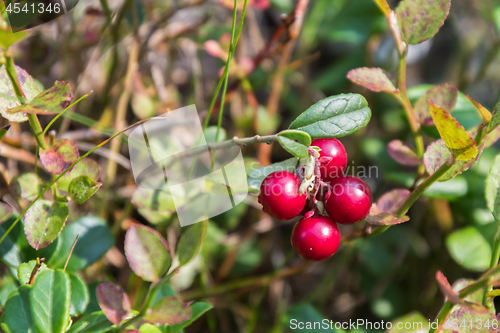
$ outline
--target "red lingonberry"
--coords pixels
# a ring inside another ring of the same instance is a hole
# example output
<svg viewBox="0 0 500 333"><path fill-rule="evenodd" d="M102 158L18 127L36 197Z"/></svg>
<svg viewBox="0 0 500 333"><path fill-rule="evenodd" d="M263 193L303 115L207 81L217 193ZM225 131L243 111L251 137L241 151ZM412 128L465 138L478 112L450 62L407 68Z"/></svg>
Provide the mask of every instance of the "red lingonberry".
<svg viewBox="0 0 500 333"><path fill-rule="evenodd" d="M334 179L342 176L346 168L347 162L347 156L346 151L343 145L339 140L335 139L315 139L312 141L311 146L317 146L321 149L319 158L321 163L320 169L321 175L324 181L330 181Z"/></svg>
<svg viewBox="0 0 500 333"><path fill-rule="evenodd" d="M336 252L340 244L341 238L341 233L336 223L326 216L320 216L318 217L302 218L294 227L291 238L292 245L298 255L307 260L320 261L328 258Z"/></svg>
<svg viewBox="0 0 500 333"><path fill-rule="evenodd" d="M267 176L262 183L258 200L262 204L264 212L279 220L288 220L297 216L302 210L304 208L307 197L307 193L299 194L300 179L294 174L287 171L277 171Z"/></svg>
<svg viewBox="0 0 500 333"><path fill-rule="evenodd" d="M372 194L368 185L362 180L353 176L344 176L342 177L331 181L330 185L332 186L331 195L325 203L325 208L327 213L335 222L343 224L354 224L364 219L368 214L370 210L372 202Z"/></svg>

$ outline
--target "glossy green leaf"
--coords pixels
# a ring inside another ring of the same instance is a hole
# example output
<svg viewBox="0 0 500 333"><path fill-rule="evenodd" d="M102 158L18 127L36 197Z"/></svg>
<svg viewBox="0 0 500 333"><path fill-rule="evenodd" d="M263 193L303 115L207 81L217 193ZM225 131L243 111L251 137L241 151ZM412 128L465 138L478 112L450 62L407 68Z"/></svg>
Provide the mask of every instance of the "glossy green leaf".
<svg viewBox="0 0 500 333"><path fill-rule="evenodd" d="M68 333L100 333L108 331L112 327L112 323L108 320L102 311L98 311L84 317L75 322L67 332Z"/></svg>
<svg viewBox="0 0 500 333"><path fill-rule="evenodd" d="M40 150L39 153L41 162L44 167L49 173L54 174L60 174L79 158L79 151L74 142L68 139L61 139L56 142L47 150Z"/></svg>
<svg viewBox="0 0 500 333"><path fill-rule="evenodd" d="M277 171L288 171L293 173L297 166L299 159L295 157L289 159L263 167L258 168L251 170L248 174L248 181L249 187L256 191L259 191L263 180L270 174Z"/></svg>
<svg viewBox="0 0 500 333"><path fill-rule="evenodd" d="M456 104L458 99L458 92L456 88L449 84L445 83L443 84L437 85L431 88L423 95L419 98L415 104L414 111L420 124L428 126L434 124L430 113L428 100L430 100L433 104L437 105L446 111L450 113L454 110Z"/></svg>
<svg viewBox="0 0 500 333"><path fill-rule="evenodd" d="M388 145L387 149L388 153L394 160L400 164L410 166L417 166L420 164L420 160L416 153L406 144L399 140L392 140Z"/></svg>
<svg viewBox="0 0 500 333"><path fill-rule="evenodd" d="M399 4L395 11L397 16L398 23L403 41L409 44L418 44L434 36L443 24L449 12L450 6L450 0L402 0Z"/></svg>
<svg viewBox="0 0 500 333"><path fill-rule="evenodd" d="M397 93L398 89L394 85L391 79L393 79L389 73L380 68L373 68L361 67L363 68L358 68L348 71L347 78L354 83L375 92Z"/></svg>
<svg viewBox="0 0 500 333"><path fill-rule="evenodd" d="M75 178L71 181L68 190L69 195L72 200L79 204L82 204L98 191L102 184L94 181L86 175L82 175Z"/></svg>
<svg viewBox="0 0 500 333"><path fill-rule="evenodd" d="M486 199L487 205L494 217L495 217L496 221L500 223L500 155L497 155L491 168L486 179L485 195Z"/></svg>
<svg viewBox="0 0 500 333"><path fill-rule="evenodd" d="M20 41L25 38L28 34L26 31L13 32L8 29L0 29L0 48L4 49L5 50L9 48L12 45L19 41Z"/></svg>
<svg viewBox="0 0 500 333"><path fill-rule="evenodd" d="M163 298L151 308L147 310L146 314L143 319L147 322L154 324L161 325L173 325L183 323L191 318L191 308L185 303L177 297L173 296L169 296Z"/></svg>
<svg viewBox="0 0 500 333"><path fill-rule="evenodd" d="M449 252L454 260L465 268L474 271L478 271L480 272L486 270L489 266L492 252L491 245L488 241L478 229L474 227L467 227L462 229L455 231L447 237L446 244Z"/></svg>
<svg viewBox="0 0 500 333"><path fill-rule="evenodd" d="M212 305L210 303L204 302L196 302L190 306L191 312L191 318L183 323L175 325L167 326L166 329L166 333L182 333L184 328L189 326L190 325L199 318L206 312L212 309Z"/></svg>
<svg viewBox="0 0 500 333"><path fill-rule="evenodd" d="M488 125L488 127L487 132L489 133L499 126L500 124L500 102L498 103L497 103L492 112L491 119Z"/></svg>
<svg viewBox="0 0 500 333"><path fill-rule="evenodd" d="M6 203L2 202L0 202L0 223L7 221L12 214L13 211L11 206Z"/></svg>
<svg viewBox="0 0 500 333"><path fill-rule="evenodd" d="M171 263L170 255L168 250L168 246L166 241L159 232L151 228L141 225L132 225L127 231L125 237L125 243L124 247L126 257L132 270L145 281L155 281L166 273Z"/></svg>
<svg viewBox="0 0 500 333"><path fill-rule="evenodd" d="M430 112L435 125L438 130L441 137L448 148L452 153L456 160L463 161L468 161L476 157L478 153L478 149L475 142L466 130L458 122L451 114L439 106L429 102Z"/></svg>
<svg viewBox="0 0 500 333"><path fill-rule="evenodd" d="M68 273L70 281L71 290L70 307L70 315L75 316L84 313L90 299L89 291L87 286L84 280L79 276L73 273Z"/></svg>
<svg viewBox="0 0 500 333"><path fill-rule="evenodd" d="M23 218L25 234L30 245L36 250L38 250L50 244L59 234L64 226L64 225L69 213L68 207L65 203L53 202L46 200L38 200L28 209Z"/></svg>
<svg viewBox="0 0 500 333"><path fill-rule="evenodd" d="M310 145L312 140L310 136L305 132L297 130L286 130L278 133L278 138L279 142L284 149L293 155L300 158L304 158L308 156L308 148Z"/></svg>
<svg viewBox="0 0 500 333"><path fill-rule="evenodd" d="M70 280L65 272L61 270L47 270L38 274L35 278L30 295L30 303L31 311L35 325L40 333L62 333L66 331L70 322L69 307L70 309Z"/></svg>
<svg viewBox="0 0 500 333"><path fill-rule="evenodd" d="M148 323L147 323L143 323L139 329L139 332L142 333L165 333L161 330L156 326Z"/></svg>
<svg viewBox="0 0 500 333"><path fill-rule="evenodd" d="M70 182L75 178L79 176L85 175L94 181L98 181L101 171L99 165L93 159L86 158L81 161L70 171L65 174L58 180L57 185L59 189L64 191L68 191Z"/></svg>
<svg viewBox="0 0 500 333"><path fill-rule="evenodd" d="M445 182L437 182L431 185L423 194L425 196L431 198L444 199L452 201L465 196L468 190L468 185L466 179L460 175L456 177Z"/></svg>
<svg viewBox="0 0 500 333"><path fill-rule="evenodd" d="M5 310L5 323L8 327L11 333L39 333L35 325L30 308L30 299L29 295L32 288L30 285L23 285L11 293L6 303Z"/></svg>
<svg viewBox="0 0 500 333"><path fill-rule="evenodd" d="M6 110L18 106L20 103L14 91L13 86L6 72L5 66L0 66L0 114L5 118L13 122L23 122L28 119L26 115L21 113L9 114ZM39 94L41 90L30 75L23 69L17 66L16 67L16 72L23 91L28 101L32 99Z"/></svg>
<svg viewBox="0 0 500 333"><path fill-rule="evenodd" d="M37 260L30 260L29 262L20 264L17 270L17 274L19 282L21 285L25 284L29 284L30 279L34 268L37 264ZM48 269L46 265L42 263L42 264L38 270L38 273Z"/></svg>
<svg viewBox="0 0 500 333"><path fill-rule="evenodd" d="M98 302L101 309L106 316L109 321L115 324L118 324L127 317L131 310L131 305L128 297L126 293L117 285L113 283L109 282L103 282L98 285L96 289L96 293Z"/></svg>
<svg viewBox="0 0 500 333"><path fill-rule="evenodd" d="M181 266L185 265L194 258L199 251L202 245L205 238L208 225L208 220L204 220L206 221L196 223L190 226L186 227L186 229L181 235L178 242L176 252L179 258L179 261Z"/></svg>
<svg viewBox="0 0 500 333"><path fill-rule="evenodd" d="M81 270L92 264L103 256L114 244L114 238L106 222L99 217L91 216L86 216L75 221L69 224L64 228L59 237L61 243L56 252L47 263L51 267L63 268L77 234L79 237L69 262L66 271L71 272Z"/></svg>
<svg viewBox="0 0 500 333"><path fill-rule="evenodd" d="M340 94L342 95L333 96L326 98L313 105L296 118L291 124L289 128L301 130L308 133L313 138L334 138L349 135L359 130L367 125L371 116L371 112L364 97L358 94Z"/></svg>
<svg viewBox="0 0 500 333"><path fill-rule="evenodd" d="M52 87L43 91L40 93L26 104L17 106L7 110L7 113L14 114L19 113L26 114L24 113L37 114L52 114L61 112L70 105L71 100L73 96L71 88L67 81L56 81Z"/></svg>
<svg viewBox="0 0 500 333"><path fill-rule="evenodd" d="M21 198L31 201L37 197L40 192L42 184L40 180L36 174L31 172L29 173L24 173L20 175L13 178L9 185L9 189L11 193Z"/></svg>
<svg viewBox="0 0 500 333"><path fill-rule="evenodd" d="M12 125L4 125L6 126L0 127L0 140L2 140L2 139L7 133L11 126Z"/></svg>

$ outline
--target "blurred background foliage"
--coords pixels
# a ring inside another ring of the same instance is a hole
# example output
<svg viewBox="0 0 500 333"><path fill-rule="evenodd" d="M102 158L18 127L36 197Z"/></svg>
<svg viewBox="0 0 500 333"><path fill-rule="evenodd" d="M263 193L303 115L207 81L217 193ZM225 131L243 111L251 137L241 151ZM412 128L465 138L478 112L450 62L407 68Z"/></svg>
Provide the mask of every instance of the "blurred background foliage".
<svg viewBox="0 0 500 333"><path fill-rule="evenodd" d="M359 318L375 321L392 321L416 311L433 319L444 301L433 275L440 269L452 282L460 278L474 278L489 267L494 236L498 228L484 201L485 178L498 151L498 144L486 149L478 163L467 172L448 182L435 184L410 211L411 222L394 227L376 237L349 242L331 259L310 265L294 254L290 241L293 221L277 223L261 212L255 197L210 221L206 240L200 255L173 278L172 285L187 301L207 297L215 307L185 330L189 332L287 332L291 317L303 322L326 318L341 322ZM96 0L82 0L70 14L33 30L28 37L13 48L16 64L29 72L41 86L49 87L55 80L69 80L76 98L94 91L56 124L57 136L73 139L81 151L87 151L104 138L108 128L120 129L139 120L194 103L201 116L205 116L227 54L231 24L231 1L171 1L145 0L109 1L109 14ZM401 108L389 95L373 93L352 84L345 78L348 71L359 66L379 67L394 73L397 66L397 51L383 15L372 0L313 0L307 8L301 34L293 46L255 66L253 60L282 22L282 15L293 10L295 3L290 0L250 1L241 38L232 65L229 88L239 83L229 96L222 124L227 137L274 133L287 127L296 116L316 101L334 94L357 92L366 96L373 113L372 120L364 130L342 140L349 154L349 167L377 167L366 180L376 197L395 187L411 187L415 170L398 164L386 153L387 142L396 139L412 143L408 125ZM432 85L447 82L458 88L461 93L453 114L467 130L480 123L480 118L463 94L467 93L491 110L500 98L500 5L497 0L453 0L449 17L437 35L429 41L408 47L408 95L413 103ZM124 287L137 307L144 298L147 285L130 270L123 255L123 235L129 223L138 222L153 226L174 243L181 230L175 215L165 209L151 208L132 199L136 188L130 169L125 144L99 149L92 157L101 165L103 188L83 206L71 206L69 222L90 215L102 216L116 240L104 258L83 270L90 287L91 300L85 314L98 310L94 289L98 281L112 280ZM35 142L26 123L13 125L0 147L0 170L7 179L33 170ZM262 145L244 147L249 169L290 158L281 147ZM2 266L0 301L3 305L13 282L8 269ZM426 145L437 138L435 128L425 128ZM137 60L129 63L133 41L139 41ZM130 95L122 115L118 111L125 91ZM50 117L40 116L43 126L50 122ZM109 15L116 12L118 16L109 23ZM342 233L347 234L352 227L342 227ZM399 1L388 1L393 9ZM41 177L48 181L48 175L41 172ZM270 277L263 281L252 277ZM0 119L0 127L8 123Z"/></svg>

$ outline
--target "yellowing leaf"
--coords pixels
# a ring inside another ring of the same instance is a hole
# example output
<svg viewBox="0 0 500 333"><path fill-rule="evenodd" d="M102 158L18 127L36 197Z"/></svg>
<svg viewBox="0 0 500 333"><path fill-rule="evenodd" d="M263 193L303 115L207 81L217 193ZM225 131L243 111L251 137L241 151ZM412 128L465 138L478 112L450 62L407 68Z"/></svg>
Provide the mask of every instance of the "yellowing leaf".
<svg viewBox="0 0 500 333"><path fill-rule="evenodd" d="M478 112L485 122L490 121L492 116L490 112L476 100L467 94L465 96L467 97L474 107Z"/></svg>
<svg viewBox="0 0 500 333"><path fill-rule="evenodd" d="M441 137L456 159L462 161L467 161L475 158L478 153L478 149L474 140L451 114L440 107L429 101L430 112L435 125L438 130Z"/></svg>

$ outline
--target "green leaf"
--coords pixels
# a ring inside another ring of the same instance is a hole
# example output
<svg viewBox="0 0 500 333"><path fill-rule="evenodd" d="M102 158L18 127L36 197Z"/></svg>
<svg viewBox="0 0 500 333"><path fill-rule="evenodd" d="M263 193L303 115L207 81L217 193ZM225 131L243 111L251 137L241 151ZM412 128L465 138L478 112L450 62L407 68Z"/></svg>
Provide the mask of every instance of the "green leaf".
<svg viewBox="0 0 500 333"><path fill-rule="evenodd" d="M7 113L12 114L20 113L25 114L25 113L34 114L52 114L61 112L70 105L71 100L73 96L71 88L67 81L56 81L52 87L40 93L26 104L17 106L7 110Z"/></svg>
<svg viewBox="0 0 500 333"><path fill-rule="evenodd" d="M428 99L434 104L439 106L446 111L450 113L454 110L456 104L458 99L458 93L457 89L448 83L437 85L431 88L423 95L419 98L415 104L414 111L420 124L425 126L429 126L433 124L432 118L430 114Z"/></svg>
<svg viewBox="0 0 500 333"><path fill-rule="evenodd" d="M166 273L171 263L167 242L157 230L141 225L132 225L127 231L125 237L125 254L130 266L134 273L146 281L152 281L156 280Z"/></svg>
<svg viewBox="0 0 500 333"><path fill-rule="evenodd" d="M57 141L47 150L39 150L40 160L42 164L47 171L52 174L61 174L65 170L79 158L79 153L75 143L68 139L62 139Z"/></svg>
<svg viewBox="0 0 500 333"><path fill-rule="evenodd" d="M5 110L21 105L16 95L12 84L6 72L5 66L0 66L0 114L5 118L13 122L23 122L28 120L27 115L20 113L10 114ZM19 82L27 100L29 101L39 94L41 90L30 75L26 71L19 67L15 66Z"/></svg>
<svg viewBox="0 0 500 333"><path fill-rule="evenodd" d="M157 290L153 296L150 307L154 307L154 305L158 303L162 298L170 296L178 296L177 294L170 284L165 284L161 286L159 290Z"/></svg>
<svg viewBox="0 0 500 333"><path fill-rule="evenodd" d="M69 224L64 228L59 237L61 243L56 252L47 263L50 267L63 268L75 239L78 234L79 237L67 267L66 271L73 272L81 270L92 264L103 256L114 244L114 238L106 222L99 217L91 216L86 216L75 221Z"/></svg>
<svg viewBox="0 0 500 333"><path fill-rule="evenodd" d="M15 220L15 216L11 216L8 220L0 225L0 238L5 234L8 229L10 232L5 238L0 245L0 256L4 262L8 265L13 268L17 268L24 261L22 253L22 242L26 243L26 239L21 226L19 223L11 229L12 225Z"/></svg>
<svg viewBox="0 0 500 333"><path fill-rule="evenodd" d="M18 279L20 284L22 285L27 284L29 284L31 276L32 273L34 268L37 264L37 260L30 260L29 262L20 264L18 267L17 272ZM46 265L42 263L42 264L38 270L37 274L43 271L48 269Z"/></svg>
<svg viewBox="0 0 500 333"><path fill-rule="evenodd" d="M7 277L3 279L3 285L1 289L0 290L0 306L4 309L5 309L5 305L10 295L13 291L18 289L18 285L12 277Z"/></svg>
<svg viewBox="0 0 500 333"><path fill-rule="evenodd" d="M112 327L112 323L108 320L102 311L98 311L84 317L75 322L67 332L68 333L100 333L108 331Z"/></svg>
<svg viewBox="0 0 500 333"><path fill-rule="evenodd" d="M7 29L1 29L0 27L0 48L4 49L5 50L7 49L12 45L26 37L29 34L25 31L13 32Z"/></svg>
<svg viewBox="0 0 500 333"><path fill-rule="evenodd" d="M429 326L429 322L421 313L417 312L412 312L400 317L399 317L392 321L392 328L386 331L388 333L419 333ZM398 329L397 326L400 323L404 324L400 326L405 327L404 325L408 325L406 327L412 327L408 329Z"/></svg>
<svg viewBox="0 0 500 333"><path fill-rule="evenodd" d="M23 285L11 293L5 305L5 324L8 326L11 333L39 333L35 325L30 309L30 299L29 295L32 288L30 285Z"/></svg>
<svg viewBox="0 0 500 333"><path fill-rule="evenodd" d="M361 67L363 68L358 68L348 71L347 78L354 83L375 92L397 93L398 89L394 86L393 82L392 82L394 78L387 72L380 68L373 68Z"/></svg>
<svg viewBox="0 0 500 333"><path fill-rule="evenodd" d="M9 185L10 192L18 197L25 199L29 201L33 201L37 197L40 192L42 184L36 173L29 173L24 173L20 175L13 178Z"/></svg>
<svg viewBox="0 0 500 333"><path fill-rule="evenodd" d="M395 11L397 16L398 23L403 41L409 44L418 44L434 36L443 24L449 12L450 6L450 0L403 0L398 6Z"/></svg>
<svg viewBox="0 0 500 333"><path fill-rule="evenodd" d="M249 187L256 191L259 191L263 180L270 174L276 171L288 171L293 173L297 166L299 159L295 157L289 159L263 167L258 168L251 170L248 174L248 181Z"/></svg>
<svg viewBox="0 0 500 333"><path fill-rule="evenodd" d="M300 158L304 158L308 156L308 148L310 145L312 140L308 133L302 131L296 130L286 130L278 133L278 138L279 142L283 148L293 155Z"/></svg>
<svg viewBox="0 0 500 333"><path fill-rule="evenodd" d="M210 126L205 129L203 133L204 133L205 141L208 143L212 143L216 142L215 138L217 130L217 126ZM225 130L226 129L220 128L218 140L217 139L218 142L225 141L227 137L227 134Z"/></svg>
<svg viewBox="0 0 500 333"><path fill-rule="evenodd" d="M489 133L499 126L500 124L500 102L498 103L497 103L492 112L491 119L488 125L488 129L487 132Z"/></svg>
<svg viewBox="0 0 500 333"><path fill-rule="evenodd" d="M489 268L492 252L491 245L483 235L477 228L471 226L455 231L447 237L446 242L448 250L455 261L465 268L474 271L481 272Z"/></svg>
<svg viewBox="0 0 500 333"><path fill-rule="evenodd" d="M210 303L204 302L196 302L190 306L191 312L192 313L191 318L183 323L175 325L167 326L166 329L166 333L182 333L184 328L189 326L206 312L212 309L212 305Z"/></svg>
<svg viewBox="0 0 500 333"><path fill-rule="evenodd" d="M115 324L118 324L127 317L131 310L131 305L128 297L126 293L117 285L113 283L109 282L103 282L98 285L96 291L97 298L99 305L103 312L106 316L109 321Z"/></svg>
<svg viewBox="0 0 500 333"><path fill-rule="evenodd" d="M60 270L47 270L38 274L35 278L32 289L30 293L30 303L31 311L35 325L40 333L62 333L66 331L70 322L69 310L70 306L70 280L64 271Z"/></svg>
<svg viewBox="0 0 500 333"><path fill-rule="evenodd" d="M460 161L468 161L476 157L478 153L478 149L475 142L466 130L458 122L451 114L440 107L429 101L430 111L433 119L442 139L455 158Z"/></svg>
<svg viewBox="0 0 500 333"><path fill-rule="evenodd" d="M399 140L392 140L388 145L387 149L388 153L394 160L400 164L410 166L417 166L420 164L420 160L416 153L406 144Z"/></svg>
<svg viewBox="0 0 500 333"><path fill-rule="evenodd" d="M326 98L313 105L305 111L291 123L289 129L298 129L308 133L313 138L334 138L349 135L359 130L367 125L371 116L371 112L364 97L358 94L340 94L342 95L333 96Z"/></svg>
<svg viewBox="0 0 500 333"><path fill-rule="evenodd" d="M199 251L202 245L205 238L208 224L208 220L197 223L193 225L187 227L180 237L177 246L177 250L176 252L179 257L180 267L185 265L194 258Z"/></svg>
<svg viewBox="0 0 500 333"><path fill-rule="evenodd" d="M6 125L2 127L0 127L0 140L4 137L9 129L10 129L11 125L9 124L10 125Z"/></svg>
<svg viewBox="0 0 500 333"><path fill-rule="evenodd" d="M0 223L7 221L12 214L12 207L6 203L2 202L0 202Z"/></svg>
<svg viewBox="0 0 500 333"><path fill-rule="evenodd" d="M82 175L75 178L71 181L68 190L70 198L78 204L82 204L98 191L102 184L94 181L86 175Z"/></svg>
<svg viewBox="0 0 500 333"><path fill-rule="evenodd" d="M446 182L437 182L431 185L423 194L425 196L431 198L444 199L452 201L464 196L467 194L468 188L467 180L462 176L458 176Z"/></svg>
<svg viewBox="0 0 500 333"><path fill-rule="evenodd" d="M90 298L88 287L83 279L77 275L73 273L68 273L70 281L71 290L70 307L70 315L73 316L79 315L85 312L85 310L89 302Z"/></svg>
<svg viewBox="0 0 500 333"><path fill-rule="evenodd" d="M149 189L138 187L133 194L131 200L133 204L140 208L144 208L149 209L155 211L160 211L175 212L175 207L173 199L169 189L168 188L162 189Z"/></svg>
<svg viewBox="0 0 500 333"><path fill-rule="evenodd" d="M497 155L493 163L486 179L485 195L486 199L487 205L497 222L500 223L500 155Z"/></svg>
<svg viewBox="0 0 500 333"><path fill-rule="evenodd" d="M64 191L68 191L70 182L75 178L79 176L85 175L94 181L98 181L101 171L99 165L93 159L85 158L72 168L73 169L65 174L57 181L57 185L59 189Z"/></svg>
<svg viewBox="0 0 500 333"><path fill-rule="evenodd" d="M162 333L164 332L157 327L153 325L148 323L145 323L140 326L139 331L141 333Z"/></svg>
<svg viewBox="0 0 500 333"><path fill-rule="evenodd" d="M29 244L36 250L38 250L50 244L59 234L63 228L69 213L67 205L65 203L53 202L46 200L37 200L27 211L23 219L25 233Z"/></svg>
<svg viewBox="0 0 500 333"><path fill-rule="evenodd" d="M154 324L161 325L173 325L183 323L191 318L191 308L179 298L174 296L169 296L163 298L151 308L147 310L146 314L143 319L147 322Z"/></svg>

